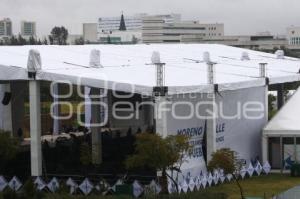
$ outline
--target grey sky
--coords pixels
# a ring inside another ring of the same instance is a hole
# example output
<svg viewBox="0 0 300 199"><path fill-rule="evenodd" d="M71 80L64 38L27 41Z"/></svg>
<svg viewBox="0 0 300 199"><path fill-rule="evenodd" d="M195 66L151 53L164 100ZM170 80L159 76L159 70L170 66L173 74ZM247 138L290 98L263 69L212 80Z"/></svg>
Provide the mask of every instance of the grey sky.
<svg viewBox="0 0 300 199"><path fill-rule="evenodd" d="M20 20L33 20L37 22L38 35L44 35L49 33L51 28L56 25L62 25L66 26L71 34L81 34L82 22L97 22L97 18L104 16L113 16L120 15L123 10L125 16L143 12L151 14L181 13L183 19L190 20L198 20L205 23L218 22L225 24L225 34L229 35L234 34L251 34L268 30L275 34L284 34L287 26L294 25L300 25L300 11L299 13L300 4L300 0L0 0L0 18L9 17L14 21L13 30L15 34L19 32L20 24Z"/></svg>

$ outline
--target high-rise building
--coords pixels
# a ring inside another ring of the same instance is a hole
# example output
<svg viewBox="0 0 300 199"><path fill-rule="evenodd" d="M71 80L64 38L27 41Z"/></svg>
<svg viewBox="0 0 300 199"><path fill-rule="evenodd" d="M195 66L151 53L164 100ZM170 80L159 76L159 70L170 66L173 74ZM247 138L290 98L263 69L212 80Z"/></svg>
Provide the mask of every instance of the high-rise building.
<svg viewBox="0 0 300 199"><path fill-rule="evenodd" d="M34 22L26 21L22 21L21 24L21 35L24 36L34 36L35 38L36 34L36 23Z"/></svg>
<svg viewBox="0 0 300 199"><path fill-rule="evenodd" d="M12 23L10 19L9 18L5 18L2 20L0 20L0 37L8 37L12 36Z"/></svg>

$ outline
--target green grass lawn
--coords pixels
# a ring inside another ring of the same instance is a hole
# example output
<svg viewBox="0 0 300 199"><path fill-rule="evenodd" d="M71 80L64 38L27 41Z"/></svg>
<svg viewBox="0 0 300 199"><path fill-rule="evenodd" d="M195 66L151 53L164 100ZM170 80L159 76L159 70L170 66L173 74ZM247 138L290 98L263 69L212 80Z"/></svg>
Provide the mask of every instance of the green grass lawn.
<svg viewBox="0 0 300 199"><path fill-rule="evenodd" d="M294 177L290 177L290 175L280 174L269 174L271 175L261 176L257 176L247 179L240 181L242 186L244 190L245 196L258 196L263 197L265 193L266 194L266 198L270 198L271 196L276 195L289 189L295 186L300 184L300 178ZM231 182L206 189L207 192L221 192L227 194L229 197L229 199L240 199L240 196L238 187L235 182Z"/></svg>

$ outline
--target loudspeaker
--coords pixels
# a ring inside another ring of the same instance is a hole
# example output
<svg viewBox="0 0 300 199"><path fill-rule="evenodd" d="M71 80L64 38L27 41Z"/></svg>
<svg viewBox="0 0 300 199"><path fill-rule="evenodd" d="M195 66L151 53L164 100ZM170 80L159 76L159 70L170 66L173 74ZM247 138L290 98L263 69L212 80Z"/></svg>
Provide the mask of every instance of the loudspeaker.
<svg viewBox="0 0 300 199"><path fill-rule="evenodd" d="M10 103L11 97L11 92L6 92L5 91L4 96L2 100L2 104L4 105L8 105Z"/></svg>

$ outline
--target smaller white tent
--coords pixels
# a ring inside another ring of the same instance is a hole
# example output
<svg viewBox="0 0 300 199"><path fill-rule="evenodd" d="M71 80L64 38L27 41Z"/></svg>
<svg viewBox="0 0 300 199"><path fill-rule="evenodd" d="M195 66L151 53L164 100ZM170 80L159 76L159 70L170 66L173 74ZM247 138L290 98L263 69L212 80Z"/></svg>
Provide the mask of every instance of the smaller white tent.
<svg viewBox="0 0 300 199"><path fill-rule="evenodd" d="M263 155L263 161L270 161L272 168L276 167L281 169L285 169L287 165L300 160L299 158L297 158L300 154L300 98L300 87L290 98L286 103L270 121L265 127L263 131L262 141Z"/></svg>
<svg viewBox="0 0 300 199"><path fill-rule="evenodd" d="M289 136L299 135L300 137L300 89L298 89L287 102L271 120L265 127L264 130L264 135L273 136L286 136L291 135Z"/></svg>

